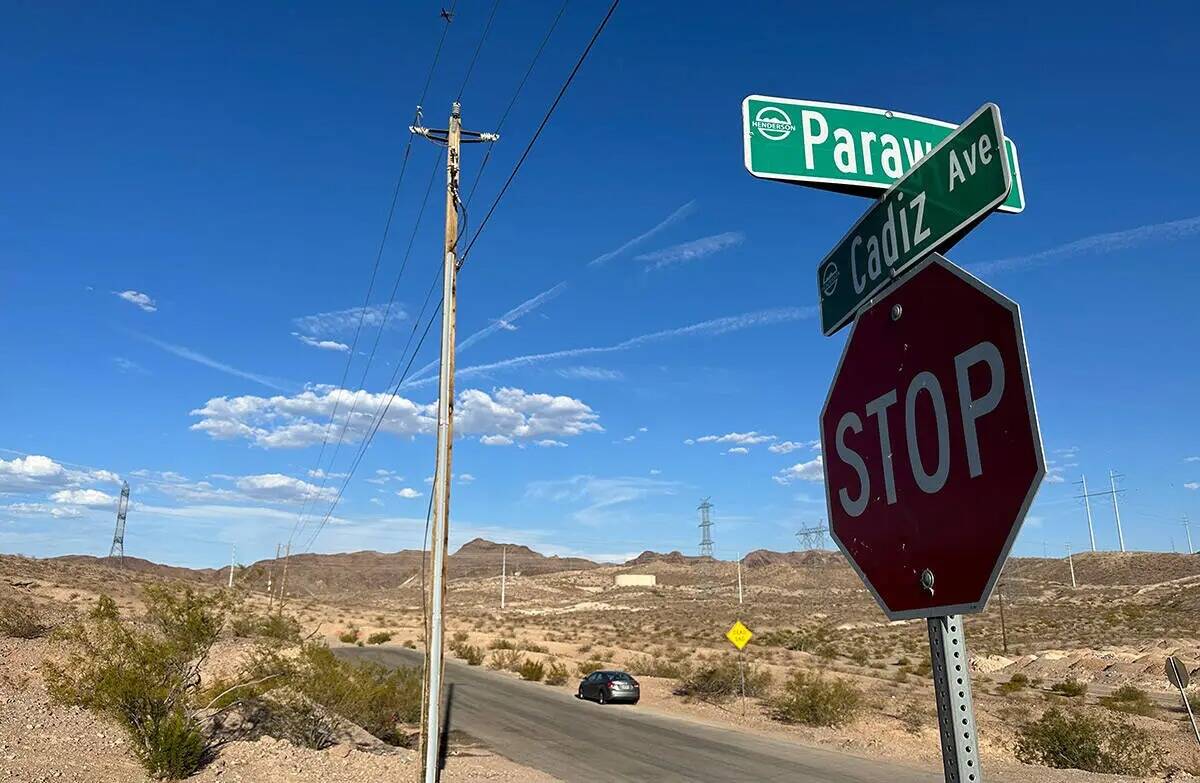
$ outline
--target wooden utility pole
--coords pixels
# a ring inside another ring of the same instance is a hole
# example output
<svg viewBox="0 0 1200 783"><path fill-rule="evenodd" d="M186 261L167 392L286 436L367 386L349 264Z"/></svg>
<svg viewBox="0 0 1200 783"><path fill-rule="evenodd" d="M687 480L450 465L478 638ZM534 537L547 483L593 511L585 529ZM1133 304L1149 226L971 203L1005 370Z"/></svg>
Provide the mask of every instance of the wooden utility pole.
<svg viewBox="0 0 1200 783"><path fill-rule="evenodd" d="M272 609L274 597L274 574L279 557L282 545L277 543L275 558L272 562L268 575L267 589L268 595L268 603L267 612L270 613Z"/></svg>
<svg viewBox="0 0 1200 783"><path fill-rule="evenodd" d="M502 549L502 577L501 584L500 607L503 611L505 607L506 589L506 554L507 548L505 545Z"/></svg>
<svg viewBox="0 0 1200 783"><path fill-rule="evenodd" d="M439 378L437 445L431 532L431 583L423 686L422 753L425 783L437 783L442 725L441 701L444 664L444 610L446 586L446 559L448 546L454 392L457 274L460 263L457 251L458 231L460 144L496 141L499 135L461 130L461 106L456 100L452 105L448 129L440 131L412 125L410 131L447 147L447 179L443 279L441 358Z"/></svg>

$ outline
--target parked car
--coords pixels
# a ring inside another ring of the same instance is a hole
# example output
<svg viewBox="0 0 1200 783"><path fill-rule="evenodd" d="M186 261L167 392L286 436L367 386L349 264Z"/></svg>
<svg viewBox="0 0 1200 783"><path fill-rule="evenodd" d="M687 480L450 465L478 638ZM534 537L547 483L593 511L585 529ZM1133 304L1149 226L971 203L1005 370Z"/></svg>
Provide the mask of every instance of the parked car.
<svg viewBox="0 0 1200 783"><path fill-rule="evenodd" d="M577 697L581 699L593 699L602 704L613 702L622 702L637 704L640 698L640 685L631 675L624 671L602 670L591 673L580 682Z"/></svg>

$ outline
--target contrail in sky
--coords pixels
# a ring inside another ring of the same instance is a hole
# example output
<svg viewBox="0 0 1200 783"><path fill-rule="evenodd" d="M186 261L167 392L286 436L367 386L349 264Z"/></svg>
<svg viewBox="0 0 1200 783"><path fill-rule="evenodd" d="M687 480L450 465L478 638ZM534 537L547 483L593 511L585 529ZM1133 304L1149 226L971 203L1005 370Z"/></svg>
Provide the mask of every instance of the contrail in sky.
<svg viewBox="0 0 1200 783"><path fill-rule="evenodd" d="M647 231L629 240L615 250L602 254L589 262L589 266L601 264L622 254L647 240L686 217L694 210L696 201L692 200L680 207L660 223Z"/></svg>
<svg viewBox="0 0 1200 783"><path fill-rule="evenodd" d="M495 362L458 369L456 374L460 377L483 374L496 370L535 365L550 361L589 355L621 352L646 345L684 337L705 336L714 336L753 327L812 318L817 314L817 306L776 308L709 320L686 326L644 334L611 345L574 348L550 352L518 356ZM434 378L427 378L410 385L418 385L431 382Z"/></svg>
<svg viewBox="0 0 1200 783"><path fill-rule="evenodd" d="M238 369L186 347L166 342L132 330L127 330L133 335L167 352L184 359L212 368L230 375L243 378L280 391L290 391L287 387L283 386L278 380Z"/></svg>
<svg viewBox="0 0 1200 783"><path fill-rule="evenodd" d="M967 269L978 276L1022 268L1057 259L1063 259L1090 252L1097 253L1112 252L1145 244L1152 241L1177 240L1200 233L1200 216L1180 220L1149 225L1127 230L1094 235L1038 252L968 265Z"/></svg>

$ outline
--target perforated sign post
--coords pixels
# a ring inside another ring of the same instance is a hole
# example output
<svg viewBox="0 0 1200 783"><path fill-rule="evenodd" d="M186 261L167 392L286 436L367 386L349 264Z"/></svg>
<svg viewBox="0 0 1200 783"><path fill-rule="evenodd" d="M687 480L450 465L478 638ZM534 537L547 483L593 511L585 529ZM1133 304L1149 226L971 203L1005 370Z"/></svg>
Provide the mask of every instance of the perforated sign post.
<svg viewBox="0 0 1200 783"><path fill-rule="evenodd" d="M947 780L980 781L961 613L982 611L1046 471L1018 305L935 253L857 316L820 418L831 535L890 619L928 618Z"/></svg>

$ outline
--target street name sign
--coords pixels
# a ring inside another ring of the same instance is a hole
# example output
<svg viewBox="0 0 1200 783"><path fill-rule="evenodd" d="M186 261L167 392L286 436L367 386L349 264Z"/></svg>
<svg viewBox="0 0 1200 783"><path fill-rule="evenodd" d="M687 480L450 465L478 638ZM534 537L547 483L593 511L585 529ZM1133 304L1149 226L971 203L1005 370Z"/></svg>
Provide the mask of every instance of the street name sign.
<svg viewBox="0 0 1200 783"><path fill-rule="evenodd" d="M819 420L831 535L890 619L936 617L982 611L1046 471L1018 305L935 253L856 318Z"/></svg>
<svg viewBox="0 0 1200 783"><path fill-rule="evenodd" d="M982 107L922 158L865 213L817 267L817 282L823 334L830 335L851 320L856 310L903 271L932 251L947 249L1005 200L1012 186L1007 157L999 152L1003 136L1000 110L990 102Z"/></svg>
<svg viewBox="0 0 1200 783"><path fill-rule="evenodd" d="M753 95L743 101L744 163L750 173L759 178L792 182L827 190L876 197L958 127L951 123L914 115L868 107ZM1005 149L1013 179L1013 187L998 211L1020 213L1026 205L1016 148L1010 139L1005 138Z"/></svg>

